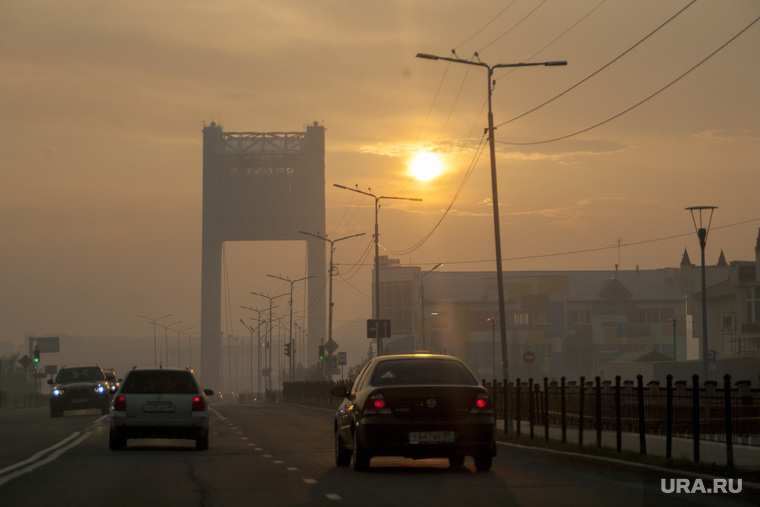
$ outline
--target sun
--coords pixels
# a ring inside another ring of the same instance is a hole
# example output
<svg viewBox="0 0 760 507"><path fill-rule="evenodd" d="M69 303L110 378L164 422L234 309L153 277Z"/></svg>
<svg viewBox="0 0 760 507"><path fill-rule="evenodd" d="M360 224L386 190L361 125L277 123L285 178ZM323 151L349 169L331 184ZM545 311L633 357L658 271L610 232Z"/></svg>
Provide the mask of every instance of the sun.
<svg viewBox="0 0 760 507"><path fill-rule="evenodd" d="M430 181L439 175L442 171L442 165L439 158L435 153L427 152L421 152L415 156L411 163L411 172L414 177L421 181Z"/></svg>

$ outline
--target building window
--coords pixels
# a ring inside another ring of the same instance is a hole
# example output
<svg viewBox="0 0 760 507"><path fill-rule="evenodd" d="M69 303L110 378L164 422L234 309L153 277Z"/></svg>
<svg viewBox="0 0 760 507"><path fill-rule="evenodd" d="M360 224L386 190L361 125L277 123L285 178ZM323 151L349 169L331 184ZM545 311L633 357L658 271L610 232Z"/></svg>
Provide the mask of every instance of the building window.
<svg viewBox="0 0 760 507"><path fill-rule="evenodd" d="M729 356L741 353L741 342L737 338L736 311L724 311L721 315L721 335L723 347L723 355Z"/></svg>
<svg viewBox="0 0 760 507"><path fill-rule="evenodd" d="M760 324L760 287L751 287L747 289L747 323L754 324Z"/></svg>
<svg viewBox="0 0 760 507"><path fill-rule="evenodd" d="M569 323L570 325L587 324L591 324L591 309L572 309L568 311Z"/></svg>
<svg viewBox="0 0 760 507"><path fill-rule="evenodd" d="M530 322L530 316L528 312L512 311L511 314L512 324L517 325L528 325Z"/></svg>

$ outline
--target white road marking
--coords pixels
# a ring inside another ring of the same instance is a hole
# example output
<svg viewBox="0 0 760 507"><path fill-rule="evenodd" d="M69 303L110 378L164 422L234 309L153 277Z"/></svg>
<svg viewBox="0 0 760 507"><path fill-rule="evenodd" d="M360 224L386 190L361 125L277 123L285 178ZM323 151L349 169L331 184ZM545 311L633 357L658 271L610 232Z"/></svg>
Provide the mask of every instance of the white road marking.
<svg viewBox="0 0 760 507"><path fill-rule="evenodd" d="M34 455L28 459L15 465L10 466L0 470L0 475L16 468L21 468L0 478L0 486L15 478L30 472L37 468L54 460L69 449L74 447L79 444L90 436L92 430L88 430L80 436L78 431L57 444ZM43 459L39 459L47 453L54 450L54 452Z"/></svg>

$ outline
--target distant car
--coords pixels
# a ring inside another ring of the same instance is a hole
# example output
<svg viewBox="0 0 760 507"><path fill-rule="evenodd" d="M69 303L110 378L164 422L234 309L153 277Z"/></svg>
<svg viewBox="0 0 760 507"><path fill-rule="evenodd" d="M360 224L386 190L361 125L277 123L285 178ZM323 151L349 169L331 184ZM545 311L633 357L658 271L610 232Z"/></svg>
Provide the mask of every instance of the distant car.
<svg viewBox="0 0 760 507"><path fill-rule="evenodd" d="M62 417L65 410L93 409L100 409L102 414L109 414L110 408L111 394L109 388L109 384L101 367L97 364L84 366L64 366L58 372L55 380L49 379L48 383L53 386L50 395L50 411L51 417Z"/></svg>
<svg viewBox="0 0 760 507"><path fill-rule="evenodd" d="M109 390L112 395L117 391L120 386L121 379L118 379L113 369L105 369L104 373L109 384Z"/></svg>
<svg viewBox="0 0 760 507"><path fill-rule="evenodd" d="M194 372L188 368L136 368L130 370L113 399L113 408L111 412L109 446L113 450L124 449L129 438L151 438L192 439L196 441L196 450L207 450L209 443L209 405L207 396L213 396L213 390L203 389Z"/></svg>
<svg viewBox="0 0 760 507"><path fill-rule="evenodd" d="M335 461L338 466L350 466L352 459L355 470L365 470L369 468L371 458L377 456L400 456L418 459L447 456L451 467L462 466L466 456L473 456L477 471L489 471L496 452L494 432L495 422L491 397L464 362L452 356L420 354L381 356L373 359L363 368L350 389L340 385L332 389L332 394L344 398L335 415L334 434Z"/></svg>

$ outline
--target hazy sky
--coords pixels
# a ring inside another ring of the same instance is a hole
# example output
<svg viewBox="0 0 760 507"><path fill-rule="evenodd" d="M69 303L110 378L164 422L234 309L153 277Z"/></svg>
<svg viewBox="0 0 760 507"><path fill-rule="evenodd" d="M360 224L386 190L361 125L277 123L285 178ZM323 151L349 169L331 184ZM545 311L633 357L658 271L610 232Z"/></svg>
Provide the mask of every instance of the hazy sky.
<svg viewBox="0 0 760 507"><path fill-rule="evenodd" d="M42 0L0 0L0 234L0 341L20 341L26 333L146 337L152 330L136 313L155 317L168 313L199 330L203 125L215 121L229 131L299 131L316 120L326 127L327 231L310 231L337 238L366 231L366 236L339 243L334 257L342 272L335 280L335 323L370 317L371 239L374 201L332 186L336 183L386 195L422 198L422 203L384 201L380 214L381 253L429 268L442 261L444 270L493 270L495 265L488 152L479 152L486 122L486 72L480 67L414 58L417 52L471 59L475 52L488 64L567 59L568 67L536 67L496 71L494 97L504 270L630 269L678 266L685 247L695 263L700 251L687 206L717 205L707 246L707 264L715 263L722 248L728 260L752 260L760 219L758 163L760 159L760 21L760 3L755 0L688 0L342 1L171 0L123 2ZM304 277L304 248L300 242L226 245L233 332L242 334L239 305L266 306L249 291L277 295L290 288L266 274ZM408 161L421 148L441 154L446 173L423 184L409 176ZM513 122L509 121L567 91L560 97ZM360 336L354 346L367 349Z"/></svg>

